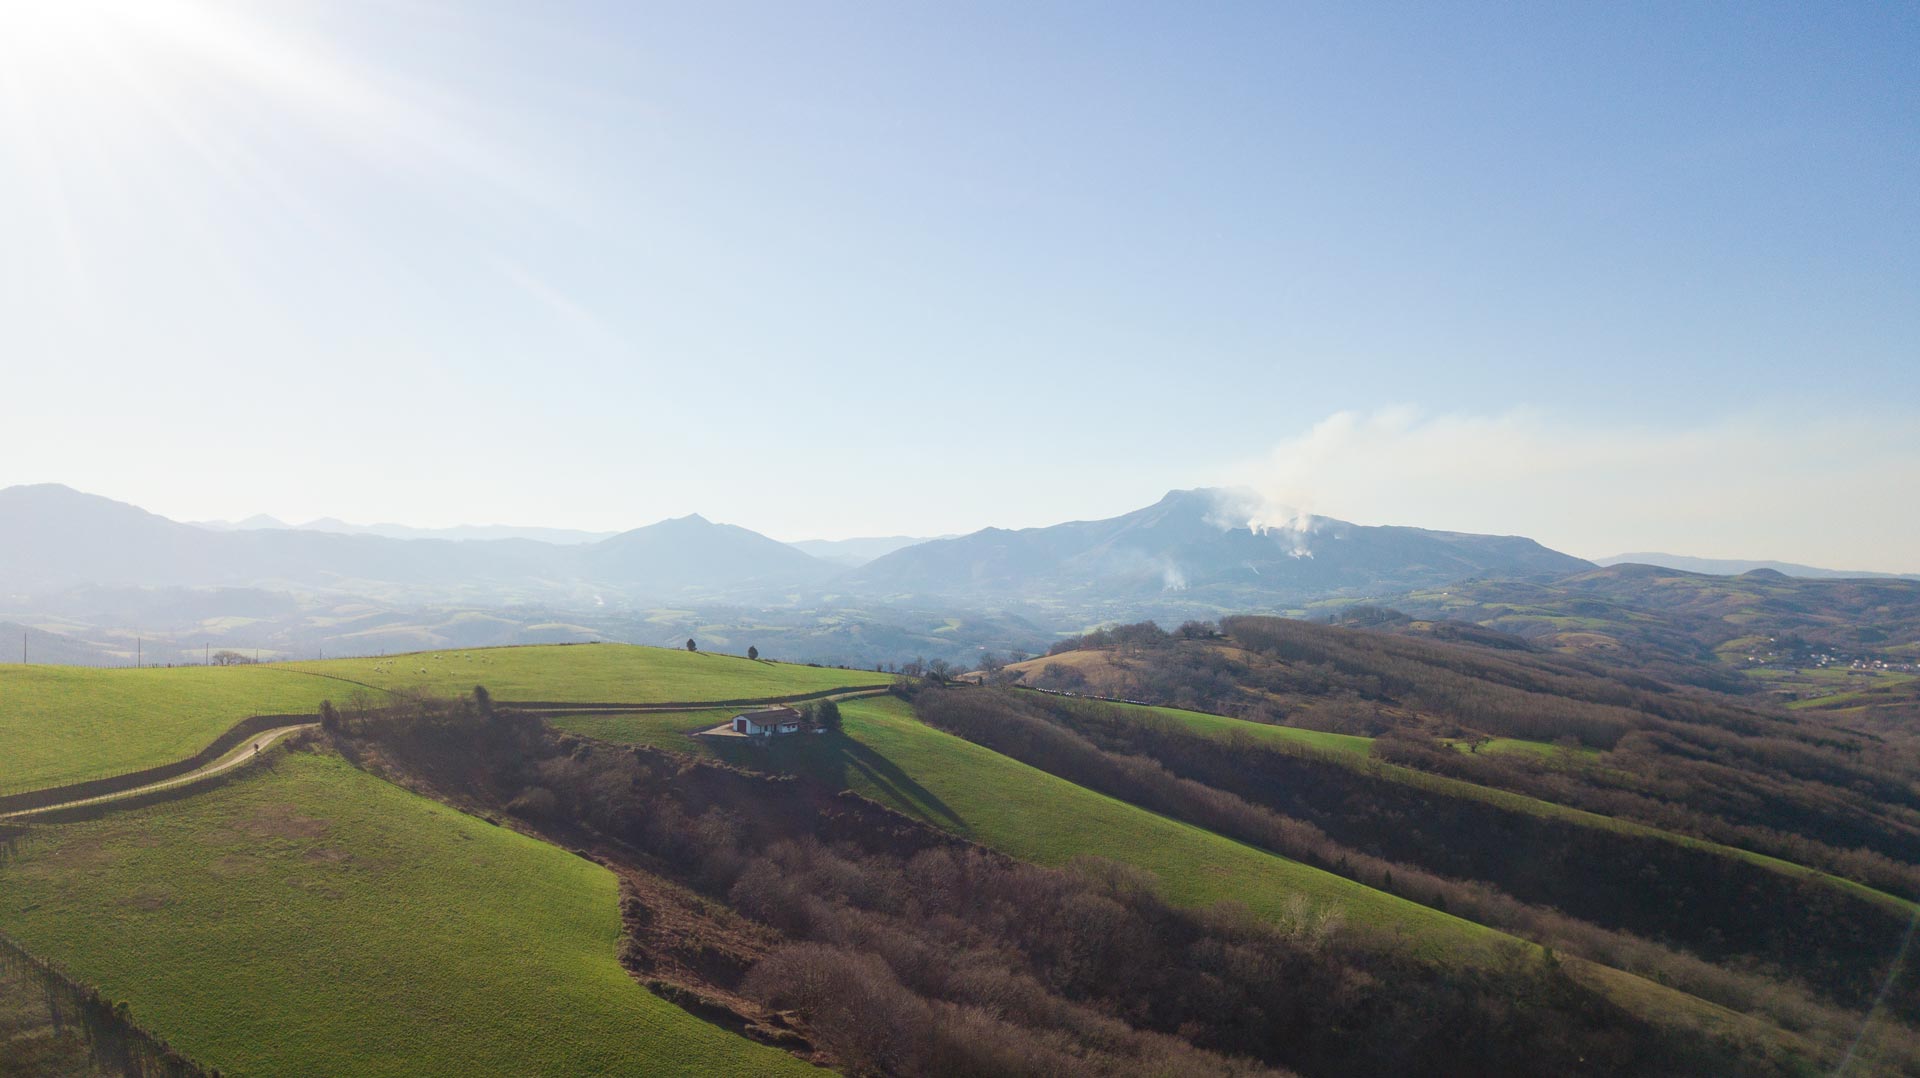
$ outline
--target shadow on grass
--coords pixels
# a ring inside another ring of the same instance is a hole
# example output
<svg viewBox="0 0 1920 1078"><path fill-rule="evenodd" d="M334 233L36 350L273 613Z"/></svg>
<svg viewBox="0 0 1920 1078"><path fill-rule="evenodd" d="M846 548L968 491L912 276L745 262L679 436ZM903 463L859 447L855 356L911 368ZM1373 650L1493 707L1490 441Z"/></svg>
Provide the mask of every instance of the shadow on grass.
<svg viewBox="0 0 1920 1078"><path fill-rule="evenodd" d="M859 769L869 781L896 799L921 806L959 828L967 826L964 819L948 805L887 758L864 744L837 733L822 735L823 739L843 742L845 746L844 757L852 767Z"/></svg>
<svg viewBox="0 0 1920 1078"><path fill-rule="evenodd" d="M888 758L863 743L837 731L820 734L800 734L756 745L725 745L718 754L729 762L752 769L793 773L839 789L852 789L856 775L897 806L919 811L946 826L964 829L967 822L952 808Z"/></svg>

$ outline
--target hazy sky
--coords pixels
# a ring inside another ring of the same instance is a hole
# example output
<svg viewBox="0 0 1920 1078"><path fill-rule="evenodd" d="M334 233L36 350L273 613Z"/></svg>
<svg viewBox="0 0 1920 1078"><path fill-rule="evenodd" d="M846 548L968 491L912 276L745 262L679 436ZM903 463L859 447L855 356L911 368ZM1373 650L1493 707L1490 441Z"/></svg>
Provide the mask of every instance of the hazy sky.
<svg viewBox="0 0 1920 1078"><path fill-rule="evenodd" d="M1652 549L1920 571L1920 6L1905 4L1400 5L1023 3L556 4L0 0L0 484L57 480L185 519L250 515L622 528L692 511L790 538L1028 525L1125 511L1178 486L1243 482L1291 505L1360 521L1524 533L1581 555Z"/></svg>

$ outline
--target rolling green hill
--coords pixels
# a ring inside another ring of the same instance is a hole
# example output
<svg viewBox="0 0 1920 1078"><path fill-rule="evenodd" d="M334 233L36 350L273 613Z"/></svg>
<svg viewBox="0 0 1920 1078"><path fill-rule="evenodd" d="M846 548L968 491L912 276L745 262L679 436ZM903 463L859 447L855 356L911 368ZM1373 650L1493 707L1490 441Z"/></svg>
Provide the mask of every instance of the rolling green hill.
<svg viewBox="0 0 1920 1078"><path fill-rule="evenodd" d="M345 683L385 690L416 690L442 694L462 693L481 683L498 699L636 703L689 702L796 695L833 688L887 684L889 677L874 672L776 663L735 656L642 646L605 643L586 645L550 645L410 653L394 656L287 663L283 668L325 676Z"/></svg>
<svg viewBox="0 0 1920 1078"><path fill-rule="evenodd" d="M324 698L341 696L340 685L271 666L118 669L0 665L0 755L7 763L0 771L0 794L70 783L158 765L191 756L239 720L254 714L312 712Z"/></svg>
<svg viewBox="0 0 1920 1078"><path fill-rule="evenodd" d="M843 702L844 735L799 736L768 746L687 737L683 731L714 725L704 712L669 713L658 716L578 716L557 720L559 727L602 739L706 755L751 768L793 771L860 793L900 811L1022 859L1057 866L1081 856L1107 856L1153 872L1174 902L1198 906L1231 899L1270 919L1293 915L1297 895L1323 908L1337 908L1353 921L1407 934L1431 954L1475 952L1489 944L1492 935L1479 926L1096 793L918 721L910 705L891 696Z"/></svg>
<svg viewBox="0 0 1920 1078"><path fill-rule="evenodd" d="M1819 708L1784 709L1532 647L1514 637L1474 627L1458 640L1406 633L1405 618L1373 628L1321 625L1286 618L1226 618L1214 633L1190 638L1148 626L1122 626L1061 644L1061 652L1008 668L1033 687L1172 705L1278 725L1375 738L1370 757L1823 869L1908 898L1920 897L1920 827L1911 753L1888 751L1891 738L1847 728ZM1457 751L1485 737L1529 751Z"/></svg>
<svg viewBox="0 0 1920 1078"><path fill-rule="evenodd" d="M1570 822L1578 825L1656 839L1757 864L1792 878L1812 880L1905 915L1920 913L1920 904L1866 886L1857 882L1749 850L1729 846L1458 779L1424 772L1369 757L1373 739L1252 722L1213 714L1171 708L1121 703L1102 703L1116 714L1158 718L1213 739L1241 737L1277 746L1307 749L1327 754L1327 758L1372 776L1452 797L1482 802L1513 812ZM1554 746L1509 739L1506 747L1485 746L1481 751L1516 751L1536 755L1557 751Z"/></svg>
<svg viewBox="0 0 1920 1078"><path fill-rule="evenodd" d="M1079 856L1101 856L1127 862L1155 874L1173 901L1196 906L1231 899L1268 918L1286 916L1296 896L1342 911L1352 921L1408 934L1428 953L1462 957L1488 945L1493 935L1481 927L1085 789L917 721L909 705L889 697L842 704L849 744L843 757L848 788L1025 860L1057 866Z"/></svg>
<svg viewBox="0 0 1920 1078"><path fill-rule="evenodd" d="M378 703L389 690L458 694L483 683L501 698L651 703L798 695L836 687L884 684L889 678L877 673L776 663L674 649L602 644L536 646L413 653L389 657L256 665L127 669L0 665L0 748L9 763L0 773L0 794L62 785L168 763L192 755L240 719L263 713L311 713L326 698L340 703L359 695Z"/></svg>
<svg viewBox="0 0 1920 1078"><path fill-rule="evenodd" d="M498 1071L505 1043L541 1027L583 1030L606 1069L737 1070L758 1047L717 1031L635 987L613 959L618 927L611 874L576 857L419 799L330 757L303 753L210 793L89 823L42 826L14 865L0 869L0 928L135 1006L135 1019L194 1055L238 1073L292 1073L311 1068L417 1074ZM1151 812L1133 793L1062 776L1052 764L928 725L906 701L889 696L843 701L844 731L758 745L687 736L723 721L731 707L554 717L555 727L599 739L716 757L755 771L787 772L859 794L1021 860L1062 867L1084 857L1109 858L1148 872L1168 901L1189 909L1234 903L1269 925L1296 926L1330 914L1375 943L1447 969L1511 969L1516 954L1542 954L1512 936L1434 907L1430 894L1367 885L1338 865L1207 822L1175 807ZM876 675L652 648L576 645L445 652L252 668L42 673L36 711L87 713L101 699L118 699L103 737L137 725L157 700L178 700L174 714L191 716L201 695L230 710L259 699L300 700L270 710L306 710L320 699L414 691L446 694L484 683L496 699L642 703L774 697L876 683ZM1189 730L1211 744L1274 743L1428 795L1635 837L1654 829L1396 762L1384 738L1291 727L1190 710L1123 706L1116 710ZM1500 677L1525 708L1563 688L1564 718L1613 735L1619 704L1581 703L1580 693L1605 695L1567 668L1522 657L1487 666L1427 642L1402 641L1373 656L1351 632L1314 628L1315 658L1353 679L1362 654L1393 678L1445 685L1445 677ZM1796 1048L1775 1029L1617 968L1567 956L1567 971L1643 1020L1682 1016L1689 1029L1723 1028L1742 1042ZM1560 766L1592 769L1606 754L1513 737L1512 751L1487 754L1550 778ZM601 1028L671 1029L691 1021L709 1037L685 1042L687 1058L664 1054L656 1038L607 1042ZM1134 653L1066 656L1086 669L1159 670ZM380 984L379 1014L334 1000L332 985ZM266 1000L287 1027L269 1032L234 1016L244 999ZM1213 641L1187 641L1202 660L1252 663L1262 655ZM417 1043L444 1068L404 1071L392 1045ZM1911 913L1912 904L1825 876L1824 885ZM578 1044L530 1054L529 1074L579 1054ZM1738 857L1800 879L1806 869L1742 851ZM440 1001L430 1019L408 1012L400 998L420 995ZM405 946L401 938L422 940L383 974L370 963ZM1725 853L1701 838L1660 834L1664 844ZM319 984L297 973L319 962L338 976ZM1404 714L1416 719L1433 701L1413 694ZM342 1046L366 1022L370 1047ZM293 696L254 696L275 685ZM1001 694L958 689L955 698Z"/></svg>
<svg viewBox="0 0 1920 1078"><path fill-rule="evenodd" d="M753 769L791 772L847 789L1023 860L1062 866L1082 857L1110 858L1151 873L1170 902L1187 906L1234 903L1263 919L1294 925L1314 910L1402 943L1432 962L1469 965L1510 960L1514 947L1531 950L1506 934L1098 793L917 720L910 705L891 696L843 702L844 735L803 736L763 746L687 737L685 731L699 728L707 715L688 712L642 717L638 724L621 725L628 717L587 716L557 720L563 728L609 739L710 756ZM1633 1014L1718 1030L1737 1040L1784 1044L1793 1041L1751 1019L1646 979L1593 963L1567 959L1569 972Z"/></svg>
<svg viewBox="0 0 1920 1078"><path fill-rule="evenodd" d="M645 991L616 962L620 931L614 874L564 851L407 793L331 757L294 752L275 766L189 799L77 823L38 828L13 864L0 869L0 929L131 1007L135 1019L206 1065L244 1075L767 1074L811 1072L792 1057L722 1030Z"/></svg>

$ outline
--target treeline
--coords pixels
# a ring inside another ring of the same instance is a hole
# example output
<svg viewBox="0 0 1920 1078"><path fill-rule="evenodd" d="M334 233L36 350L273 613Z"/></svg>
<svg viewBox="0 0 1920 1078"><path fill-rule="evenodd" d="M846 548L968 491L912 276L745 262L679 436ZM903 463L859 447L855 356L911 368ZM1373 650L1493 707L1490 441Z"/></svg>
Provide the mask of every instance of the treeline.
<svg viewBox="0 0 1920 1078"><path fill-rule="evenodd" d="M218 1078L219 1070L206 1070L133 1022L126 1004L109 1001L96 989L76 981L51 963L35 957L12 939L0 933L0 971L32 983L34 989L43 994L49 1019L56 1035L75 1034L84 1042L90 1062L102 1071L132 1078ZM12 1073L7 1060L0 1060L0 1071Z"/></svg>
<svg viewBox="0 0 1920 1078"><path fill-rule="evenodd" d="M1345 758L1247 736L1218 740L1138 709L1046 698L1019 701L1032 715L1022 719L988 693L954 699L960 708L1003 712L987 729L1044 720L1057 727L1052 763L1028 762L1054 770L1062 758L1130 767L1167 787L1170 780L1193 783L1277 815L1289 828L1249 827L1241 809L1235 835L1368 883L1604 961L1653 972L1730 1005L1751 1004L1760 994L1754 978L1706 978L1686 959L1663 961L1652 951L1592 930L1593 924L1644 937L1718 963L1780 971L1851 1007L1865 1006L1884 985L1910 919L1903 912L1827 882L1778 872L1747 860L1663 839L1520 811L1375 774ZM1889 999L1902 1014L1914 1014L1916 983L1904 976ZM1492 893L1463 881L1479 881L1499 890Z"/></svg>
<svg viewBox="0 0 1920 1078"><path fill-rule="evenodd" d="M1724 767L1676 753L1663 752L1660 735L1631 735L1618 749L1584 766L1567 767L1523 753L1464 754L1442 740L1413 734L1380 738L1373 752L1380 759L1425 771L1525 794L1560 804L1766 854L1835 874L1908 899L1920 899L1920 868L1867 846L1840 844L1872 837L1874 832L1862 827L1834 828L1831 817L1847 814L1849 797L1833 789ZM1897 819L1887 824L1898 839L1907 828Z"/></svg>
<svg viewBox="0 0 1920 1078"><path fill-rule="evenodd" d="M1787 1065L1737 1043L1643 1022L1576 982L1548 956L1517 947L1491 969L1441 965L1412 957L1406 946L1304 911L1283 925L1257 920L1229 906L1201 912L1170 907L1141 874L1103 862L1058 871L1015 862L845 792L648 749L619 749L553 733L536 720L472 702L428 704L336 725L343 752L478 807L511 805L559 833L589 834L646 866L772 926L785 939L729 989L800 1014L809 1036L853 1072L913 1075L1138 1073L1238 1076L1286 1066L1310 1074L1725 1074L1781 1071Z"/></svg>
<svg viewBox="0 0 1920 1078"><path fill-rule="evenodd" d="M1400 760L1604 813L1776 854L1920 897L1920 787L1913 762L1858 734L1629 674L1610 673L1563 656L1481 647L1275 618L1236 616L1218 624L1219 641L1206 638L1200 625L1168 634L1149 624L1112 629L1081 642L1108 640L1128 697L1262 721L1375 736L1398 729L1426 739L1430 749L1407 748ZM1466 755L1441 745L1489 735L1608 750L1596 760L1583 762L1576 752L1554 761L1523 753ZM1044 666L1037 685L1073 690L1076 677Z"/></svg>
<svg viewBox="0 0 1920 1078"><path fill-rule="evenodd" d="M445 796L527 818L564 836L593 836L635 851L636 863L781 929L787 943L719 987L801 1015L807 1037L852 1072L902 1075L1148 1073L1236 1076L1271 1073L1268 1067L1203 1050L1184 1038L1138 1030L1016 966L997 979L986 975L1009 955L995 940L942 919L902 918L885 946L855 944L859 903L903 894L911 871L925 879L930 853L959 850L1010 871L1014 863L972 850L964 842L854 795L646 748L618 749L554 733L537 718L496 708L482 700L416 700L384 712L339 717L336 740L348 758L409 774ZM832 876L841 893L820 885L784 904L768 886L794 865L860 866ZM935 991L905 964L913 953L921 957L920 975L945 968L972 972ZM824 995L804 993L806 984L831 986Z"/></svg>
<svg viewBox="0 0 1920 1078"><path fill-rule="evenodd" d="M1898 950L1906 919L1832 887L1771 873L1759 866L1660 840L1581 828L1366 777L1332 755L1250 740L1209 740L1132 709L1000 692L923 690L916 695L916 710L930 723L1076 783L1430 906L1677 987L1741 1011L1762 1011L1788 1028L1819 1035L1823 1043L1843 1043L1857 1031L1860 1015L1819 997L1857 1007L1869 1003ZM1622 925L1645 931L1649 924L1676 929L1664 937L1715 959L1736 958L1729 968L1623 931ZM1881 1029L1884 1050L1905 1053L1920 1065L1920 1041L1907 1027ZM1888 998L1903 1013L1912 1009L1912 984L1903 977ZM1605 919L1607 928L1564 912L1562 906ZM1464 865L1468 879L1443 875ZM1799 986L1794 978L1818 985L1818 994Z"/></svg>

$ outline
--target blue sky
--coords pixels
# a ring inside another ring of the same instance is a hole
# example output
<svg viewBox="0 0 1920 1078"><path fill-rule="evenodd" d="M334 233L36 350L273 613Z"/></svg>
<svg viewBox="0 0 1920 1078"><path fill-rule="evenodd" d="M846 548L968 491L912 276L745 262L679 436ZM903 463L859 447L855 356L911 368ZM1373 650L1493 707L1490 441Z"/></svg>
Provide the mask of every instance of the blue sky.
<svg viewBox="0 0 1920 1078"><path fill-rule="evenodd" d="M1649 548L1919 570L1920 487L1920 74L1920 9L1902 5L1356 5L215 3L14 0L0 22L0 483L59 480L184 518L249 515L623 527L695 510L787 538L1037 524L1124 511L1177 486L1239 481L1292 505L1360 520L1530 534L1583 555Z"/></svg>

